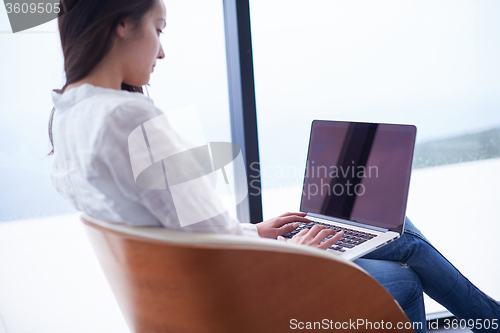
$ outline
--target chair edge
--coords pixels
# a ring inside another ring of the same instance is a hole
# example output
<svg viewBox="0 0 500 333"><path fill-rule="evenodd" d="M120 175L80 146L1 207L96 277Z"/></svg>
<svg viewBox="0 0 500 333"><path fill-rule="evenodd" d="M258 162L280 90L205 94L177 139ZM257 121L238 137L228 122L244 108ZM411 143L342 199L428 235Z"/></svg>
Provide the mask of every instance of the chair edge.
<svg viewBox="0 0 500 333"><path fill-rule="evenodd" d="M139 227L105 221L85 213L80 215L80 220L85 224L92 226L96 226L119 233L152 241L175 243L199 247L207 247L220 246L228 248L242 249L268 250L306 255L328 259L345 263L367 273L359 266L350 261L329 252L315 248L298 244L275 241L271 239L252 237L246 237L238 235L199 233L185 232L156 227Z"/></svg>

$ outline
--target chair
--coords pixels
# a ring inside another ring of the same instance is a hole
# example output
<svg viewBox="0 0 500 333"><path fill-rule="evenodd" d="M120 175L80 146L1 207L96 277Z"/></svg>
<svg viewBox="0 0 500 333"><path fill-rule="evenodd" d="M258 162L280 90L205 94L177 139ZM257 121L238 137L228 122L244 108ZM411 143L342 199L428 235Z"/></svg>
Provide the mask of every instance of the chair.
<svg viewBox="0 0 500 333"><path fill-rule="evenodd" d="M97 257L123 314L132 332L145 333L168 332L213 332L218 333L253 332L289 332L308 325L319 329L321 324L335 329L363 319L365 324L349 331L371 331L367 323L371 321L374 332L377 325L391 323L393 328L399 323L409 325L407 317L385 289L364 271L354 264L314 248L267 239L251 238L232 235L197 234L152 227L135 227L106 222L84 214L81 218Z"/></svg>

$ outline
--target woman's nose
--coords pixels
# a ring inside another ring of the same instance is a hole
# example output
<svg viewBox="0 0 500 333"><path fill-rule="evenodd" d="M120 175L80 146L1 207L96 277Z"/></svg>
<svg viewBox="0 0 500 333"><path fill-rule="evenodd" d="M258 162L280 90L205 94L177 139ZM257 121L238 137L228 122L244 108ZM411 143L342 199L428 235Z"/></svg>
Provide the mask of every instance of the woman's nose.
<svg viewBox="0 0 500 333"><path fill-rule="evenodd" d="M160 42L160 49L158 55L158 59L164 59L165 57L165 55L162 44Z"/></svg>

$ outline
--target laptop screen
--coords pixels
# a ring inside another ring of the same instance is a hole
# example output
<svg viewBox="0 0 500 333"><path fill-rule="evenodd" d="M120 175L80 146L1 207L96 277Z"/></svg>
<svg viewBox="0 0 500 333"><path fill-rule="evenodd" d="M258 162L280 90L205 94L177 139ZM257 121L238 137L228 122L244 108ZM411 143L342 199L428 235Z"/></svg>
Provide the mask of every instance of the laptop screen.
<svg viewBox="0 0 500 333"><path fill-rule="evenodd" d="M312 124L300 211L343 219L402 232L407 202L416 131L416 127L411 125L382 124L315 120Z"/></svg>

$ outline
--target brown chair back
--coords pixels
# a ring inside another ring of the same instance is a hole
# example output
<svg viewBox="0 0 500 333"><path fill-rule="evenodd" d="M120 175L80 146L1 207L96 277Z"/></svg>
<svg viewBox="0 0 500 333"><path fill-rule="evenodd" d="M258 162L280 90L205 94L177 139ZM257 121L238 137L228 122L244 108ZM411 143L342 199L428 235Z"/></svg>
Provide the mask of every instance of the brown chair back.
<svg viewBox="0 0 500 333"><path fill-rule="evenodd" d="M197 234L196 243L182 242L150 238L116 230L89 221L89 216L81 216L97 257L124 316L132 332L142 333L173 332L195 333L200 332L228 333L243 332L259 333L264 332L292 332L308 324L313 327L349 328L353 332L382 331L379 325L409 325L408 319L387 291L369 275L352 263L332 258L318 250L311 251L304 246L282 243L273 249L274 244L283 242L246 239L243 245L221 241L217 244L200 242L204 235ZM150 228L148 230L166 232L163 228ZM354 326L362 320L367 324Z"/></svg>

